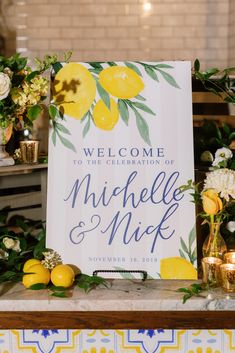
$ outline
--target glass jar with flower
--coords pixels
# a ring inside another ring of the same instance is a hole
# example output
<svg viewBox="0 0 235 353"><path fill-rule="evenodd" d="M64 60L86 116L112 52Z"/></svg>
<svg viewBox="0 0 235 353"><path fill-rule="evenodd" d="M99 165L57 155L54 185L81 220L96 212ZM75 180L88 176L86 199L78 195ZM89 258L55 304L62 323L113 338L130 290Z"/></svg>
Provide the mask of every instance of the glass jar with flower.
<svg viewBox="0 0 235 353"><path fill-rule="evenodd" d="M209 227L209 234L203 244L202 249L203 257L217 257L222 259L224 254L227 250L226 244L220 232L221 223L227 223L231 216L231 210L233 210L235 206L235 170L233 170L234 162L232 151L227 148L222 148L217 150L213 162L211 170L207 173L203 185L202 190L200 190L200 184L195 184L189 180L187 185L182 186L181 191L190 190L194 190L193 196L195 203L201 205L202 212L197 215L204 219L203 223L208 223Z"/></svg>

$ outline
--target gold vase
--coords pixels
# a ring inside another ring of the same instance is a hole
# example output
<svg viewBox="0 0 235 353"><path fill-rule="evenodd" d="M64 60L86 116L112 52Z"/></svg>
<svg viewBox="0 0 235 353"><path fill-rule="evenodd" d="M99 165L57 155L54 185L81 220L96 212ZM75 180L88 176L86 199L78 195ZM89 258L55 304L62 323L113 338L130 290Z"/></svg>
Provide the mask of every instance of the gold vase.
<svg viewBox="0 0 235 353"><path fill-rule="evenodd" d="M210 223L210 228L209 234L205 240L202 249L203 257L214 257L218 258L223 259L223 255L227 252L227 247L225 242L220 232L220 227L221 223Z"/></svg>

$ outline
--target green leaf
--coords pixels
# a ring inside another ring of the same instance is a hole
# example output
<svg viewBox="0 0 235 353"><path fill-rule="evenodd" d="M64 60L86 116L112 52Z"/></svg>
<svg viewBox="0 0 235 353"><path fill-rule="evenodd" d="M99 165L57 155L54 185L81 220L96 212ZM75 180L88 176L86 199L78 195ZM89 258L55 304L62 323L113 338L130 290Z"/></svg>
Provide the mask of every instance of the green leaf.
<svg viewBox="0 0 235 353"><path fill-rule="evenodd" d="M76 149L74 145L67 139L60 135L58 135L60 140L64 146L76 153Z"/></svg>
<svg viewBox="0 0 235 353"><path fill-rule="evenodd" d="M38 71L34 71L32 72L27 76L25 80L28 82L29 82L35 77L41 73Z"/></svg>
<svg viewBox="0 0 235 353"><path fill-rule="evenodd" d="M122 119L127 126L128 126L129 118L129 113L127 104L123 100L119 99L118 100L118 109Z"/></svg>
<svg viewBox="0 0 235 353"><path fill-rule="evenodd" d="M200 71L200 63L199 59L196 59L194 62L194 69L196 72Z"/></svg>
<svg viewBox="0 0 235 353"><path fill-rule="evenodd" d="M58 73L63 66L60 62L54 62L56 63L52 64L53 69L56 75L57 72Z"/></svg>
<svg viewBox="0 0 235 353"><path fill-rule="evenodd" d="M50 286L50 290L55 291L59 291L57 292L64 291L66 290L66 288L62 286L58 286L52 285Z"/></svg>
<svg viewBox="0 0 235 353"><path fill-rule="evenodd" d="M183 303L184 305L186 301L192 297L192 294L185 294L183 297Z"/></svg>
<svg viewBox="0 0 235 353"><path fill-rule="evenodd" d="M66 134L71 135L70 131L64 126L61 124L56 122L55 127L55 129L60 131Z"/></svg>
<svg viewBox="0 0 235 353"><path fill-rule="evenodd" d="M120 273L120 276L124 279L135 279L135 276L133 274L129 273L122 272L124 273ZM122 267L114 266L114 269L118 271L123 271L124 269Z"/></svg>
<svg viewBox="0 0 235 353"><path fill-rule="evenodd" d="M230 136L229 135L231 132L230 126L228 124L224 123L222 124L222 128L226 134L226 135Z"/></svg>
<svg viewBox="0 0 235 353"><path fill-rule="evenodd" d="M139 132L144 141L150 146L151 146L151 144L149 136L149 128L147 122L145 120L139 113L135 108L134 110L136 118L136 124Z"/></svg>
<svg viewBox="0 0 235 353"><path fill-rule="evenodd" d="M142 77L142 74L138 67L134 64L130 62L125 62L125 65L129 68L136 72L138 75Z"/></svg>
<svg viewBox="0 0 235 353"><path fill-rule="evenodd" d="M156 115L152 110L143 103L137 102L132 102L132 103L135 107L144 111L150 114L155 115Z"/></svg>
<svg viewBox="0 0 235 353"><path fill-rule="evenodd" d="M84 139L87 134L90 128L90 119L89 117L84 127L82 134L82 135Z"/></svg>
<svg viewBox="0 0 235 353"><path fill-rule="evenodd" d="M187 288L179 288L178 287L177 292L190 293L192 292Z"/></svg>
<svg viewBox="0 0 235 353"><path fill-rule="evenodd" d="M234 139L235 139L235 132L232 132L228 137L230 142Z"/></svg>
<svg viewBox="0 0 235 353"><path fill-rule="evenodd" d="M105 105L106 105L109 110L110 110L110 99L109 95L105 90L100 84L97 80L96 84L98 92Z"/></svg>
<svg viewBox="0 0 235 353"><path fill-rule="evenodd" d="M57 131L53 130L52 135L51 139L52 138L53 145L56 146L56 132Z"/></svg>
<svg viewBox="0 0 235 353"><path fill-rule="evenodd" d="M195 225L190 232L189 237L189 251L191 251L191 248L193 244L196 239L196 232Z"/></svg>
<svg viewBox="0 0 235 353"><path fill-rule="evenodd" d="M145 70L148 75L154 80L158 82L159 82L158 76L157 75L155 71L151 67L147 66L145 66Z"/></svg>
<svg viewBox="0 0 235 353"><path fill-rule="evenodd" d="M166 81L172 86L176 88L180 88L174 78L169 74L159 69L158 70Z"/></svg>
<svg viewBox="0 0 235 353"><path fill-rule="evenodd" d="M141 100L142 101L146 101L146 98L142 97L144 96L138 95L134 97L136 98L135 99Z"/></svg>
<svg viewBox="0 0 235 353"><path fill-rule="evenodd" d="M28 289L35 290L47 289L46 288L48 287L43 283L39 283L31 285Z"/></svg>
<svg viewBox="0 0 235 353"><path fill-rule="evenodd" d="M55 105L51 104L50 103L48 110L49 116L52 117L50 118L54 120L58 115L58 109Z"/></svg>
<svg viewBox="0 0 235 353"><path fill-rule="evenodd" d="M179 249L180 256L185 259L186 259L186 257L181 249Z"/></svg>
<svg viewBox="0 0 235 353"><path fill-rule="evenodd" d="M56 291L54 292L53 293L52 291L51 296L62 298L67 298L68 296L65 290L64 292L61 291L56 292L58 291Z"/></svg>
<svg viewBox="0 0 235 353"><path fill-rule="evenodd" d="M36 119L37 119L39 115L42 111L42 107L38 105L34 105L34 106L29 107L27 111L28 117L31 122L32 122Z"/></svg>
<svg viewBox="0 0 235 353"><path fill-rule="evenodd" d="M103 68L100 62L88 62L88 64L92 67L96 69L103 69Z"/></svg>
<svg viewBox="0 0 235 353"><path fill-rule="evenodd" d="M182 237L180 237L180 241L181 245L182 248L185 253L189 254L189 251Z"/></svg>
<svg viewBox="0 0 235 353"><path fill-rule="evenodd" d="M161 63L163 64L158 64L153 67L158 68L168 68L166 69L171 68L172 68L174 67L168 64L165 64Z"/></svg>

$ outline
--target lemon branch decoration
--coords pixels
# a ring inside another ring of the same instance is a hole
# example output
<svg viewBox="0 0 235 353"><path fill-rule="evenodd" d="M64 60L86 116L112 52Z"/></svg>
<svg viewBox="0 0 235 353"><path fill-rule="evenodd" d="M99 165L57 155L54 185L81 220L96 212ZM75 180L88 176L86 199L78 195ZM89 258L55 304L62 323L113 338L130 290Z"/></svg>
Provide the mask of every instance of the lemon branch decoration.
<svg viewBox="0 0 235 353"><path fill-rule="evenodd" d="M179 253L182 258L187 259L188 256L190 262L194 265L194 264L197 259L197 252L196 245L193 249L193 245L196 240L196 232L195 225L190 232L189 234L188 245L186 245L186 244L182 237L180 237L180 239L181 249L179 249Z"/></svg>
<svg viewBox="0 0 235 353"><path fill-rule="evenodd" d="M89 132L92 122L98 128L108 131L112 130L118 122L120 116L125 125L128 126L130 117L134 115L137 128L142 139L149 145L151 145L149 127L146 118L142 115L145 113L155 116L155 112L146 105L146 98L140 94L144 87L143 76L141 70L138 66L142 66L149 77L158 82L160 81L158 76L159 74L171 85L176 88L180 88L175 80L165 69L172 69L173 67L167 64L160 63L155 65L141 62L124 62L125 66L121 66L117 63L113 62L89 62L89 72L91 73L96 85L96 88L100 98L97 102L93 102L90 108L81 119L81 123L85 123L83 130L83 138Z"/></svg>

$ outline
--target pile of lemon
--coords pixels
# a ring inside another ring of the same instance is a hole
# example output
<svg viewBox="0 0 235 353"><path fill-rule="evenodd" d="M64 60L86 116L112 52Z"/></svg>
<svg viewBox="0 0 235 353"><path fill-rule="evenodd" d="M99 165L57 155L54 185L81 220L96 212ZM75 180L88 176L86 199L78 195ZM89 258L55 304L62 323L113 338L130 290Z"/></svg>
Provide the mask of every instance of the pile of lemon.
<svg viewBox="0 0 235 353"><path fill-rule="evenodd" d="M75 278L75 273L71 266L64 264L60 264L54 267L51 271L42 265L41 261L33 258L26 261L23 267L23 272L25 273L23 276L22 283L27 289L36 284L41 284L48 285L51 281L54 286L68 288L72 286Z"/></svg>

